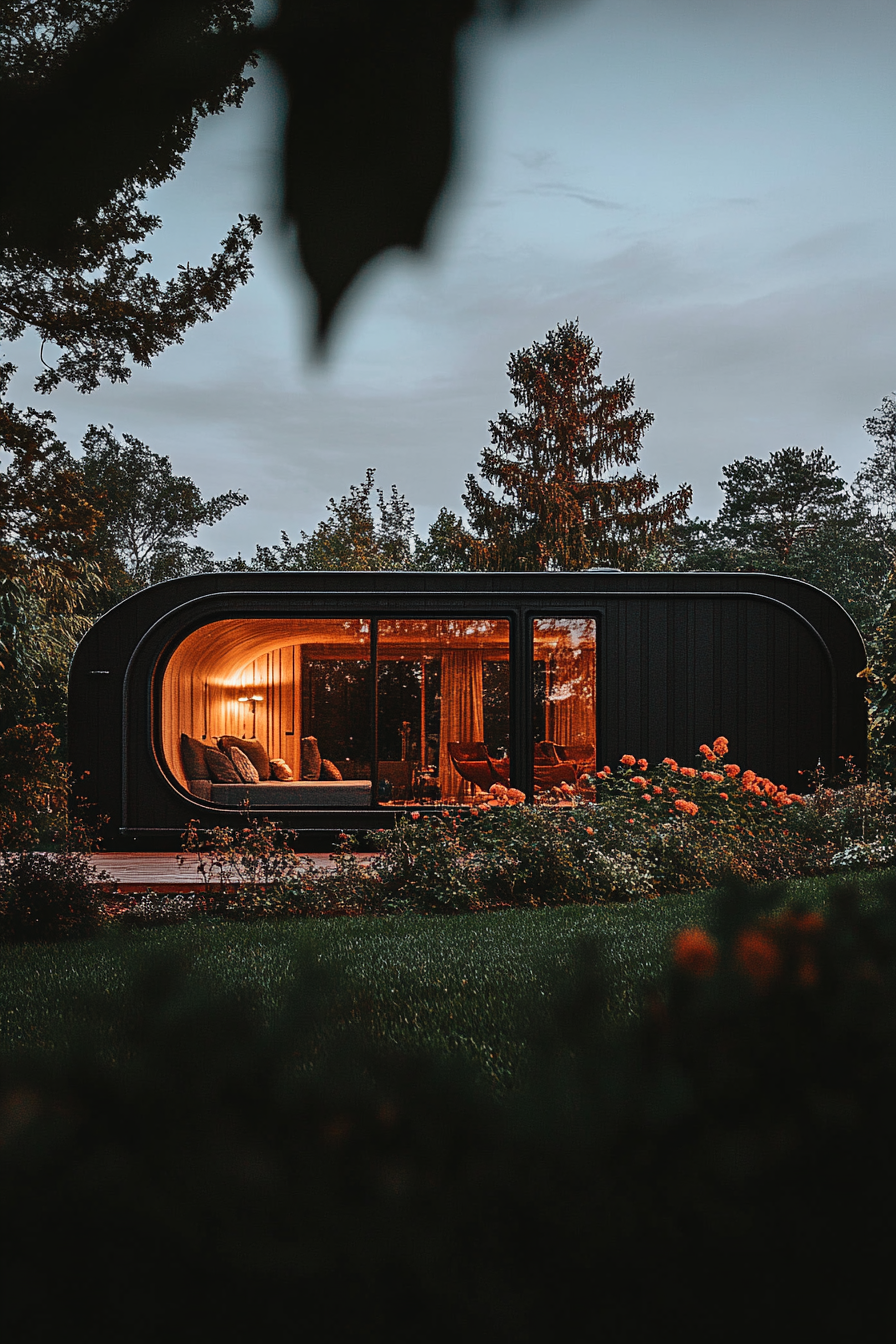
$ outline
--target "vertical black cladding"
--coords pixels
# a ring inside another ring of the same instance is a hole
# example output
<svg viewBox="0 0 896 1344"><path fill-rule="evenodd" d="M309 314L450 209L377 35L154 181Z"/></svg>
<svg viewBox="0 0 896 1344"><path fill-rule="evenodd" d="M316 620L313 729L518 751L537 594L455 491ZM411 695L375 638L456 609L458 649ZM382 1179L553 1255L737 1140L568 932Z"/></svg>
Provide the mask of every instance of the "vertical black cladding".
<svg viewBox="0 0 896 1344"><path fill-rule="evenodd" d="M242 818L190 797L166 769L159 745L156 677L170 651L193 629L215 619L303 616L372 618L375 661L376 619L392 616L501 618L510 620L510 754L513 783L530 791L533 771L533 706L537 692L531 627L534 617L583 616L596 621L598 682L598 764L614 765L625 751L655 761L666 755L691 764L699 744L721 733L731 741L731 758L794 789L800 787L800 772L851 754L861 768L866 756L866 711L859 673L866 663L861 637L847 614L829 596L796 581L758 574L280 574L216 574L171 581L140 592L100 619L78 647L71 670L69 739L73 769L81 792L98 811L110 815L112 832L128 848L156 837L169 848L192 816L209 826ZM275 815L282 823L322 834L391 824L387 811L355 809L351 814L292 812ZM374 704L370 732L378 731Z"/></svg>

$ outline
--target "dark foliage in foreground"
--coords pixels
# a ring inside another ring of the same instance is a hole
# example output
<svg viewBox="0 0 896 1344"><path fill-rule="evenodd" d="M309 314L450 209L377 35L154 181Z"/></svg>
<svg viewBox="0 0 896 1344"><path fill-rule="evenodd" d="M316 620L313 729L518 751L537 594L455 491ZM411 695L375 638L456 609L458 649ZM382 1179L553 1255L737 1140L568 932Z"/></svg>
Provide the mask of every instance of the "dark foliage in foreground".
<svg viewBox="0 0 896 1344"><path fill-rule="evenodd" d="M846 887L834 895L827 919L795 909L772 918L783 891L731 888L721 897L711 928L678 933L667 980L651 996L640 1026L624 1036L606 1026L607 983L598 946L587 946L556 988L553 1017L525 1086L501 1101L435 1060L373 1053L363 1036L320 1032L341 992L312 963L298 969L294 1007L274 1031L263 1027L251 1003L215 1000L182 967L152 966L124 1010L131 1044L115 1066L102 1066L88 1036L79 1054L21 1057L2 1063L0 1174L7 1316L17 1341L57 1338L59 1320L96 1340L364 1335L365 1340L443 1339L538 1340L582 1337L635 1341L682 1330L697 1338L777 1336L773 1323L799 1319L799 1336L871 1337L886 1306L896 1108L896 886L866 909Z"/></svg>

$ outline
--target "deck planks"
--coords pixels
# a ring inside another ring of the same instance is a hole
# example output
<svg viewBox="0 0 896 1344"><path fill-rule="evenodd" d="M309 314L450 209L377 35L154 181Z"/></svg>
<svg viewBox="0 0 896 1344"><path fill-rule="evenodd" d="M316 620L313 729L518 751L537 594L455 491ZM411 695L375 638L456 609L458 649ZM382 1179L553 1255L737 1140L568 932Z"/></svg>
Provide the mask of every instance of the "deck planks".
<svg viewBox="0 0 896 1344"><path fill-rule="evenodd" d="M169 894L184 894L204 891L205 886L195 858L172 851L148 853L144 852L100 853L88 856L97 880L106 883L110 881L120 894L142 893L148 889ZM306 853L296 856L310 859L318 867L325 870L335 867L331 853ZM362 860L370 855L357 855ZM101 877L104 872L108 874L108 878Z"/></svg>

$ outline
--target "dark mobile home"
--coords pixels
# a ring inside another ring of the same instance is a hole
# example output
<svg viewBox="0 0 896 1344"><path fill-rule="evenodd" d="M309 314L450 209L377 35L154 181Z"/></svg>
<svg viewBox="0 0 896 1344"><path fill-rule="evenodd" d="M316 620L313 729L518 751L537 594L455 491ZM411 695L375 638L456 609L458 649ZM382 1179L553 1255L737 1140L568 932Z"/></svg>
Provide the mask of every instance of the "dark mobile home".
<svg viewBox="0 0 896 1344"><path fill-rule="evenodd" d="M171 846L192 817L208 827L261 814L311 836L381 827L405 811L467 801L500 782L535 798L560 785L591 798L590 773L627 752L654 762L667 755L691 764L699 744L722 734L730 740L730 758L796 790L801 773L850 755L862 767L866 751L863 642L852 620L829 595L791 579L755 573L588 573L226 573L186 577L143 590L102 617L80 643L71 668L69 742L79 793L110 821L110 843Z"/></svg>

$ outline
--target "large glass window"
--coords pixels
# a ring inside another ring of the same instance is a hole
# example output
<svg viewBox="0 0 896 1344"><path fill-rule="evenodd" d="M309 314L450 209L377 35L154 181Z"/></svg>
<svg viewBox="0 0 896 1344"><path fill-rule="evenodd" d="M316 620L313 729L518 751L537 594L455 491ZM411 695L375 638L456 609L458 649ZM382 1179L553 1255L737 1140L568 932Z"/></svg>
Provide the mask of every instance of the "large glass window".
<svg viewBox="0 0 896 1344"><path fill-rule="evenodd" d="M370 806L373 774L372 733L371 621L360 619L245 618L216 621L198 629L181 642L169 660L162 679L160 738L166 764L181 784L206 801L228 807L268 808ZM259 777L257 781L240 777L234 749L250 760Z"/></svg>
<svg viewBox="0 0 896 1344"><path fill-rule="evenodd" d="M533 643L535 696L533 706L534 760L534 784L536 797L565 783L580 793L589 792L588 777L595 770L597 694L596 681L596 624L593 619L573 618L541 618L534 622Z"/></svg>
<svg viewBox="0 0 896 1344"><path fill-rule="evenodd" d="M165 761L175 778L198 797L226 807L403 806L471 801L499 782L509 785L509 622L501 619L300 619L260 618L216 620L186 637L171 655L162 677L160 740ZM241 768L240 753L258 770L259 780L232 777Z"/></svg>
<svg viewBox="0 0 896 1344"><path fill-rule="evenodd" d="M377 635L377 733L378 759L377 800L385 806L406 805L411 803L471 801L498 782L509 783L509 623L505 620L472 619L432 620L379 620Z"/></svg>

